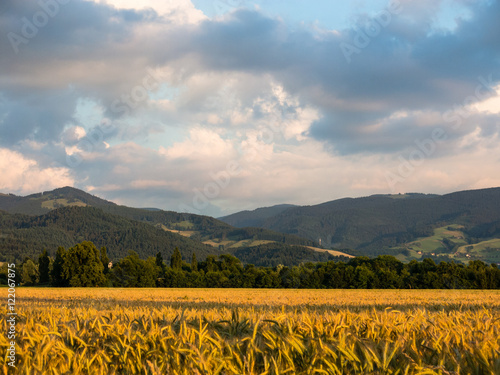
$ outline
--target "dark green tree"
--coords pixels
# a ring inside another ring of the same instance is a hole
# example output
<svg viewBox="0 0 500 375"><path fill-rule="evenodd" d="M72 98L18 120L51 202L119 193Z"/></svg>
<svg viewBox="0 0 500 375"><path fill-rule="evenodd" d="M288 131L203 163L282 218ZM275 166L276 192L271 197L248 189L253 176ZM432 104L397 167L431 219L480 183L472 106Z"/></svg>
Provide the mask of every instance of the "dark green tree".
<svg viewBox="0 0 500 375"><path fill-rule="evenodd" d="M38 283L39 277L39 272L38 267L32 260L28 258L23 262L21 276L22 274L22 284L25 285L30 286L34 285Z"/></svg>
<svg viewBox="0 0 500 375"><path fill-rule="evenodd" d="M215 257L212 255L208 255L205 261L206 267L206 272L212 272L217 271L217 266L215 261Z"/></svg>
<svg viewBox="0 0 500 375"><path fill-rule="evenodd" d="M375 277L374 273L370 269L370 268L365 265L360 265L362 266L357 266L355 269L355 276L356 282L355 287L359 289L362 289L373 288L373 282Z"/></svg>
<svg viewBox="0 0 500 375"><path fill-rule="evenodd" d="M182 257L178 248L179 247L176 247L171 257L171 262L170 264L172 269L179 270L183 269L182 268Z"/></svg>
<svg viewBox="0 0 500 375"><path fill-rule="evenodd" d="M64 263L66 258L67 252L64 247L60 246L57 250L54 262L52 267L51 274L51 282L52 286L59 287L64 287L69 286L69 280L65 277L64 272Z"/></svg>
<svg viewBox="0 0 500 375"><path fill-rule="evenodd" d="M161 252L156 253L155 266L158 267L160 273L160 277L164 277L167 267L163 259Z"/></svg>
<svg viewBox="0 0 500 375"><path fill-rule="evenodd" d="M129 251L129 255L117 264L113 269L113 275L112 279L115 286L126 287L155 287L160 268L156 264L156 258L151 257L146 260L140 259L137 253L133 251Z"/></svg>
<svg viewBox="0 0 500 375"><path fill-rule="evenodd" d="M300 269L295 266L291 268L285 267L280 271L281 284L283 288L298 288L300 285Z"/></svg>
<svg viewBox="0 0 500 375"><path fill-rule="evenodd" d="M139 279L139 287L155 287L160 274L161 270L156 264L154 257L150 257L146 260L141 260L141 276Z"/></svg>
<svg viewBox="0 0 500 375"><path fill-rule="evenodd" d="M114 287L136 287L138 283L138 275L139 269L138 261L140 260L137 254L133 251L129 251L129 255L113 266L111 274L111 279Z"/></svg>
<svg viewBox="0 0 500 375"><path fill-rule="evenodd" d="M68 250L63 267L64 276L69 280L69 285L73 287L87 287L104 286L106 283L106 279L103 271L104 268L100 258L100 252L91 241L85 241Z"/></svg>
<svg viewBox="0 0 500 375"><path fill-rule="evenodd" d="M217 271L214 272L212 271L205 273L205 278L206 286L210 288L217 288L224 287L225 282L228 282L228 278L221 272Z"/></svg>
<svg viewBox="0 0 500 375"><path fill-rule="evenodd" d="M233 273L239 273L242 271L243 267L240 260L234 256L229 254L223 254L219 256L219 258L222 262L221 264L222 270L228 270L232 272Z"/></svg>
<svg viewBox="0 0 500 375"><path fill-rule="evenodd" d="M155 266L157 268L158 272L158 276L156 282L156 286L159 287L163 287L165 283L165 273L167 268L162 257L161 252L156 253Z"/></svg>
<svg viewBox="0 0 500 375"><path fill-rule="evenodd" d="M103 272L105 275L108 274L109 270L109 267L110 259L107 254L107 250L105 246L103 246L100 250L100 259L103 266L104 267Z"/></svg>
<svg viewBox="0 0 500 375"><path fill-rule="evenodd" d="M50 282L50 259L46 250L45 248L42 253L39 257L38 259L39 271L39 283L42 284L46 284Z"/></svg>
<svg viewBox="0 0 500 375"><path fill-rule="evenodd" d="M159 252L156 254L156 258L155 262L156 266L162 268L160 269L164 269L165 266L161 252Z"/></svg>
<svg viewBox="0 0 500 375"><path fill-rule="evenodd" d="M6 262L4 262L0 267L0 284L2 285L6 285L8 282L8 276L9 272L8 267Z"/></svg>
<svg viewBox="0 0 500 375"><path fill-rule="evenodd" d="M197 272L198 270L198 263L196 258L196 254L193 252L192 256L191 265L191 271L193 272Z"/></svg>

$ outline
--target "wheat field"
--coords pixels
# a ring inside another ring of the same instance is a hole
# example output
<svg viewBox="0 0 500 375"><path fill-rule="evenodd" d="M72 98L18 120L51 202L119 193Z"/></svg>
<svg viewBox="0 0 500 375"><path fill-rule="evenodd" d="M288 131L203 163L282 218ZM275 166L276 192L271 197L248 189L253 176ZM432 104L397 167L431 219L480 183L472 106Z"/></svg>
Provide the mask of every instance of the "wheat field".
<svg viewBox="0 0 500 375"><path fill-rule="evenodd" d="M479 374L500 374L500 291L382 290L175 289L83 289L17 288L17 367L15 371L6 364L8 341L5 334L0 336L2 373L33 374ZM6 303L1 309L2 326L6 327Z"/></svg>

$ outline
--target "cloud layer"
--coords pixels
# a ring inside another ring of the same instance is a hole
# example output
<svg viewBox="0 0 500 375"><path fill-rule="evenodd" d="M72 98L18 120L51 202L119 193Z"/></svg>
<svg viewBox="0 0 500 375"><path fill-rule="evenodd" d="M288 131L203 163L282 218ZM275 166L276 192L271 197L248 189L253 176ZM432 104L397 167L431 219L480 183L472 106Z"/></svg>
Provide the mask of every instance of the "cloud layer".
<svg viewBox="0 0 500 375"><path fill-rule="evenodd" d="M25 193L70 184L128 205L191 211L216 215L276 203L311 204L342 197L394 192L416 191L441 193L461 189L500 185L496 175L500 158L498 104L500 89L500 4L496 1L451 1L467 10L467 15L455 20L454 28L443 28L435 14L445 11L450 2L394 1L375 13L359 13L349 29L329 29L310 23L292 25L247 4L211 19L189 1L142 2L139 8L130 0L97 1L57 0L15 2L10 0L0 7L0 148L3 191Z"/></svg>

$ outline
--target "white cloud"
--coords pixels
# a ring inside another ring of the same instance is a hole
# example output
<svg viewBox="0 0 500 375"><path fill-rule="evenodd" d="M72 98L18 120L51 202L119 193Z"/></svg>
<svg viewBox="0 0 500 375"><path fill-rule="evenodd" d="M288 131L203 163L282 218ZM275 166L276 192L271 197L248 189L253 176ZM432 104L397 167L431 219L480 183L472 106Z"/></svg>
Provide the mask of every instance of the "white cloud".
<svg viewBox="0 0 500 375"><path fill-rule="evenodd" d="M88 185L84 188L89 192L97 191L104 192L108 192L119 191L124 188L123 187L123 186L115 184L102 184L104 185L96 186L92 185Z"/></svg>
<svg viewBox="0 0 500 375"><path fill-rule="evenodd" d="M169 188L178 186L178 185L175 181L155 180L134 180L129 185L131 188L143 190L143 189L160 188Z"/></svg>
<svg viewBox="0 0 500 375"><path fill-rule="evenodd" d="M171 159L183 158L193 160L202 160L206 162L208 158L212 159L227 158L234 156L234 148L232 142L224 139L214 130L197 127L199 128L194 128L189 131L189 138L181 142L174 143L174 145L168 149L161 147L160 149L160 153Z"/></svg>
<svg viewBox="0 0 500 375"><path fill-rule="evenodd" d="M53 189L64 186L73 186L75 182L66 168L41 168L35 160L29 159L18 153L7 149L0 149L0 174L2 177L0 181L0 189L5 192L9 192L19 194L29 194Z"/></svg>
<svg viewBox="0 0 500 375"><path fill-rule="evenodd" d="M64 131L61 137L62 141L65 143L74 143L85 137L87 133L86 132L84 128L80 126L71 126L64 130Z"/></svg>
<svg viewBox="0 0 500 375"><path fill-rule="evenodd" d="M133 9L137 10L152 9L160 15L167 17L176 23L184 24L188 23L195 24L207 18L202 11L196 9L190 0L167 0L169 1L159 0L94 0L95 2L108 4L120 9Z"/></svg>
<svg viewBox="0 0 500 375"><path fill-rule="evenodd" d="M475 107L478 111L484 112L488 112L494 114L499 114L500 112L500 85L493 90L497 93L491 97L485 100L476 104Z"/></svg>
<svg viewBox="0 0 500 375"><path fill-rule="evenodd" d="M314 121L318 120L320 118L319 111L309 107L297 109L297 117L289 121L285 122L284 127L284 134L286 139L290 139L294 138L300 141L307 139L304 135L308 130Z"/></svg>
<svg viewBox="0 0 500 375"><path fill-rule="evenodd" d="M229 161L235 162L241 172L231 177L230 182L209 200L210 205L200 211L193 212L220 216L237 210L250 209L279 203L316 204L342 197L353 197L392 192L385 176L388 171L397 171L400 161L391 155L381 156L376 155L336 156L324 150L323 143L310 139L293 144L269 144L258 139L257 131L248 131L241 145L244 152L236 152L238 141L224 139L215 131L196 127L189 134L189 138L167 149L153 150L129 143L113 147L102 153L94 154L85 185L92 186L93 193L124 204L139 207L150 206L182 212L180 203L196 208L193 202L196 191L201 191L218 176L223 175ZM396 185L396 192L448 193L456 190L500 185L500 181L496 177L500 155L500 146L492 144L487 147L472 148L468 154L450 155L427 159L410 174Z"/></svg>

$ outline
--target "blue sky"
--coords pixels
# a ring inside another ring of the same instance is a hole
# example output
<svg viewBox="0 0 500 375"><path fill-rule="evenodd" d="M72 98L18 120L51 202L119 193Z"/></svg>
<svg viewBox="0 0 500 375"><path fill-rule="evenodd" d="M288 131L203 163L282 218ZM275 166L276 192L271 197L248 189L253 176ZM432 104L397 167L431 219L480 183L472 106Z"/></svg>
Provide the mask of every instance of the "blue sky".
<svg viewBox="0 0 500 375"><path fill-rule="evenodd" d="M233 11L237 8L258 9L264 14L270 17L278 17L284 20L288 26L294 28L301 24L312 25L333 30L342 30L353 26L360 15L365 14L373 16L388 6L389 2L385 0L330 1L326 0L307 1L303 0L261 0L257 1L237 0L221 0L217 1L198 0L191 2L209 17L219 16ZM456 28L456 18L467 18L469 14L468 9L463 2L449 0L443 1L433 21L436 26L451 29Z"/></svg>
<svg viewBox="0 0 500 375"><path fill-rule="evenodd" d="M500 83L500 4L493 0L306 1L193 0L145 1L125 0L20 1L9 0L0 4L0 191L24 195L69 184L125 205L183 211L219 216L241 210L282 203L313 204L349 196L407 192L445 193L457 190L499 186L498 169L500 158Z"/></svg>

